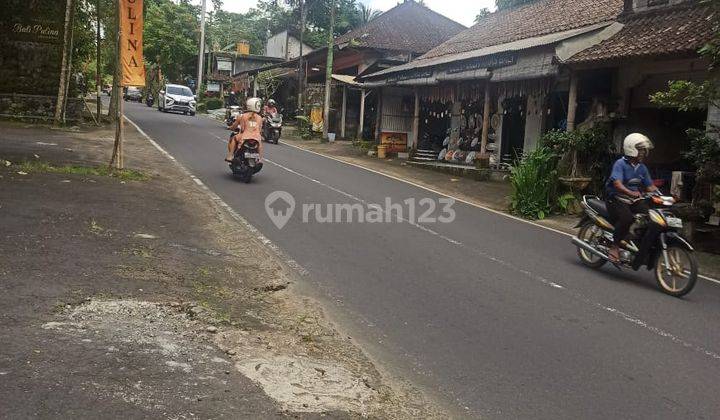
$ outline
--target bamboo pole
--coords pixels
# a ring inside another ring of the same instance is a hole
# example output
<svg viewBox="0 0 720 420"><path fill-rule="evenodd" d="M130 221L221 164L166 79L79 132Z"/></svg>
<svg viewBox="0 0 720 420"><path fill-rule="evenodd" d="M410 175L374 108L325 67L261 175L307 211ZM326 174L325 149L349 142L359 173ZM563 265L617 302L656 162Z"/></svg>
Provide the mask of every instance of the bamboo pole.
<svg viewBox="0 0 720 420"><path fill-rule="evenodd" d="M362 89L360 99L360 108L359 127L357 135L358 142L363 140L364 125L365 115L365 102L367 95L365 89Z"/></svg>

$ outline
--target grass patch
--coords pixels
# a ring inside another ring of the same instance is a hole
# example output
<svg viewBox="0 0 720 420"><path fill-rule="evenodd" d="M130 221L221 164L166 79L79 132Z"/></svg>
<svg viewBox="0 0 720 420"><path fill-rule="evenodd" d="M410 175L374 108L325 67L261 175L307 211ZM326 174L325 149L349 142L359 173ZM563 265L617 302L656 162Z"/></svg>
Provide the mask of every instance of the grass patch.
<svg viewBox="0 0 720 420"><path fill-rule="evenodd" d="M147 181L150 177L140 171L129 169L118 170L107 166L98 166L94 167L90 166L73 165L55 166L49 163L40 161L25 161L20 166L21 170L28 173L51 173L68 175L92 176L117 178L123 181Z"/></svg>

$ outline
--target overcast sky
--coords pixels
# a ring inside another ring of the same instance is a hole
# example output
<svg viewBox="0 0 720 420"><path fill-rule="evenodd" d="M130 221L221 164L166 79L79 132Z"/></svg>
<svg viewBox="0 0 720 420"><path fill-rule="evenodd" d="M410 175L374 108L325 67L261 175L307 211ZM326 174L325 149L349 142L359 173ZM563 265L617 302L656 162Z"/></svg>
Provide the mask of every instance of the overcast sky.
<svg viewBox="0 0 720 420"><path fill-rule="evenodd" d="M471 26L477 13L483 8L486 7L492 10L494 7L494 0L425 0L425 4L431 9L467 26ZM256 5L256 0L224 0L224 9L233 12L245 12ZM370 5L373 9L385 11L395 6L400 0L360 0L364 3Z"/></svg>

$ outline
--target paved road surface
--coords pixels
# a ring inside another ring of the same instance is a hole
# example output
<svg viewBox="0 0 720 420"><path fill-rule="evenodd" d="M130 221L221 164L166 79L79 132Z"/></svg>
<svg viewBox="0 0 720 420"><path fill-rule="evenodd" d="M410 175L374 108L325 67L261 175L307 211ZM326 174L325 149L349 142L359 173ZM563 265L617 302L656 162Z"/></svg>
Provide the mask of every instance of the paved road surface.
<svg viewBox="0 0 720 420"><path fill-rule="evenodd" d="M320 296L338 304L340 313L365 340L374 344L370 351L451 406L472 417L507 418L720 418L720 285L703 280L686 300L670 298L657 291L650 273L619 273L610 267L595 272L580 266L566 236L461 203L455 203L456 220L449 224L350 224L302 223L302 203L382 204L388 196L397 204L409 198L443 198L428 191L286 145L266 145L267 165L249 186L232 179L222 161L227 133L218 123L205 118L161 113L138 104L127 104L126 115L308 272L307 279ZM265 198L271 191L287 191L296 198L298 209L286 227L279 231L265 213Z"/></svg>

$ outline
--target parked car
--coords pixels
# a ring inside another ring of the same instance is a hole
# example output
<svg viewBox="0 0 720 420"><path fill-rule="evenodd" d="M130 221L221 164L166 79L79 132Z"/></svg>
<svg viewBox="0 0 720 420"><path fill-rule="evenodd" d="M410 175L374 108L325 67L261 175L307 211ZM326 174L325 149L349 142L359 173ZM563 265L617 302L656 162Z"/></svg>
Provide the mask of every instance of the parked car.
<svg viewBox="0 0 720 420"><path fill-rule="evenodd" d="M130 101L141 102L142 100L142 93L139 88L135 87L128 87L125 92L122 98L126 101Z"/></svg>
<svg viewBox="0 0 720 420"><path fill-rule="evenodd" d="M180 112L194 116L196 112L196 97L187 86L172 84L167 84L159 93L157 100L158 106L158 110L164 112L173 111Z"/></svg>

